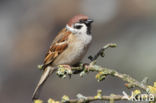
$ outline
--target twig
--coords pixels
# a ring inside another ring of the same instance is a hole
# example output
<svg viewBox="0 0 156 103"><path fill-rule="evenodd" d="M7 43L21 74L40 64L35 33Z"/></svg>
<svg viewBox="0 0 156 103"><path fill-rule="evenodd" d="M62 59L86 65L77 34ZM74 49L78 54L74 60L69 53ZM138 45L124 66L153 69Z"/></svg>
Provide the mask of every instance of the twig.
<svg viewBox="0 0 156 103"><path fill-rule="evenodd" d="M106 45L98 51L94 57L90 56L88 58L92 61L96 60L99 56L100 56L104 57L105 55L104 51L109 48L113 48L117 46L115 43L110 43Z"/></svg>

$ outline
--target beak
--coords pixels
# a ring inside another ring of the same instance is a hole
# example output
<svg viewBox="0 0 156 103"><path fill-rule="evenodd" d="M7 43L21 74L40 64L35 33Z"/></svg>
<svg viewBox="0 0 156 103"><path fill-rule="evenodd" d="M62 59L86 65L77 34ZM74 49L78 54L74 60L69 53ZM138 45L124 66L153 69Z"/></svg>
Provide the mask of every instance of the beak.
<svg viewBox="0 0 156 103"><path fill-rule="evenodd" d="M86 24L90 24L94 21L91 19L89 19L85 21Z"/></svg>

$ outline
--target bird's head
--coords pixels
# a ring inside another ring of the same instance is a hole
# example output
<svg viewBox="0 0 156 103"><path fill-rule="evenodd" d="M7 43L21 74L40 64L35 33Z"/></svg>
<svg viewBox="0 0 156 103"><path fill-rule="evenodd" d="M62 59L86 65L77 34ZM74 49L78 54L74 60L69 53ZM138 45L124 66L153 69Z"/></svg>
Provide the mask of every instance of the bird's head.
<svg viewBox="0 0 156 103"><path fill-rule="evenodd" d="M89 35L90 33L91 35L91 24L93 21L94 20L87 18L89 17L81 14L79 15L77 15L70 19L66 26L66 28L70 31L75 34L84 34L84 33Z"/></svg>

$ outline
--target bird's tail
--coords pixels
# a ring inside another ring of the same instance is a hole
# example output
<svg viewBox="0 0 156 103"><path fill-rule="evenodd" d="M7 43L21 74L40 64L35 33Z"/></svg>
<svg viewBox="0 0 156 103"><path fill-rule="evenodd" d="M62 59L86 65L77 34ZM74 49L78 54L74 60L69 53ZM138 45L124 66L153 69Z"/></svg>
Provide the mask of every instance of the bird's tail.
<svg viewBox="0 0 156 103"><path fill-rule="evenodd" d="M37 85L32 96L32 100L38 99L39 97L40 92L43 85L48 78L50 74L54 72L54 68L50 66L46 67L42 75L41 76L41 77L38 84Z"/></svg>

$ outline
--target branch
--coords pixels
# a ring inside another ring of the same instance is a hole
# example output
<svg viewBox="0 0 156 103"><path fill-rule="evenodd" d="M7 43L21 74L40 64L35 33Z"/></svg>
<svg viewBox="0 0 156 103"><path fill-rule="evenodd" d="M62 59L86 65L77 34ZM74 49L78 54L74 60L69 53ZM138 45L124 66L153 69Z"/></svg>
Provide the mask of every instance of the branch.
<svg viewBox="0 0 156 103"><path fill-rule="evenodd" d="M106 78L106 76L110 75L118 78L122 79L122 80L127 82L128 83L124 85L129 88L136 87L138 87L144 90L145 91L149 90L148 89L146 85L145 84L145 83L140 82L130 76L129 75L120 73L115 70L107 68L106 68L96 65L96 60L97 60L99 56L104 57L105 53L104 53L106 49L111 48L113 48L117 46L117 45L113 43L110 43L106 45L97 52L94 57L92 56L87 57L91 60L91 63L89 65L85 65L85 67L83 64L78 67L72 67L71 70L73 71L70 71L70 69L64 70L67 68L62 67L64 68L61 67L60 70L59 68L57 73L59 76L61 72L61 77L63 75L65 77L66 77L66 73L65 72L71 76L72 74L72 72L79 71L83 71L80 74L80 76L82 76L91 71L94 72L98 72L98 75L97 73L96 77L98 80L99 81L100 81ZM63 73L60 71L62 71L62 69L63 69Z"/></svg>
<svg viewBox="0 0 156 103"><path fill-rule="evenodd" d="M115 70L107 68L106 68L96 65L92 62L92 63L85 67L86 68L80 67L72 67L72 71L78 71L82 70L86 72L84 73L89 73L90 71L94 72L98 72L97 76L96 74L96 79L98 79L98 81L101 81L106 78L106 76L110 75L121 79L124 81L128 82L128 84L126 84L126 87L130 87L128 88L134 87L138 87L146 91L148 89L146 85L138 81L130 76L129 75L120 73Z"/></svg>
<svg viewBox="0 0 156 103"><path fill-rule="evenodd" d="M115 95L113 96L103 96L100 98L96 98L92 96L85 97L87 98L85 99L71 99L67 102L70 103L82 103L89 102L87 103L99 100L109 101L112 100L116 101L121 100L125 100L122 95Z"/></svg>
<svg viewBox="0 0 156 103"><path fill-rule="evenodd" d="M109 96L105 96L103 95L102 97L102 90L98 90L97 93L97 95L95 96L88 96L88 97L81 95L83 94L78 94L77 97L77 99L70 99L66 96L68 99L65 100L65 98L62 98L62 102L75 103L87 103L100 100L109 101L116 101L121 100L125 100L127 99L123 97L125 96L112 94Z"/></svg>
<svg viewBox="0 0 156 103"><path fill-rule="evenodd" d="M109 101L111 102L109 103L114 103L114 101L124 100L128 100L122 95L118 95L112 94L108 96L102 95L102 90L98 90L97 93L97 95L95 96L86 96L88 97L81 95L83 94L77 94L77 99L71 99L67 96L65 95L63 96L61 101L55 101L54 99L50 98L48 101L48 103L87 103L100 100ZM42 103L41 99L39 102L36 103Z"/></svg>
<svg viewBox="0 0 156 103"><path fill-rule="evenodd" d="M92 62L87 65L85 64L81 64L80 66L76 67L72 67L68 68L67 66L59 65L56 70L58 72L56 72L58 76L64 78L68 75L70 76L76 73L76 74L80 74L81 77L85 75L90 72L97 72L96 76L95 76L96 78L99 82L103 80L109 75L116 77L126 82L128 82L124 85L128 88L132 88L137 87L140 89L141 89L148 94L150 93L154 94L154 98L156 98L156 84L155 82L154 86L147 86L147 84L148 78L142 79L144 80L140 82L135 79L132 77L126 74L120 73L117 71L113 69L111 69L104 67L96 65L96 60L100 57L98 56L104 57L105 53L104 53L106 49L111 48L117 47L116 46L116 44L110 43L112 44L108 44L99 50L95 55L96 56L89 56L89 58L91 61ZM110 101L110 103L114 103L114 101L123 100L129 100L129 97L131 97L123 92L123 95L113 95L115 94L108 96L102 96L101 92L103 91L99 90L96 96L88 96L86 97L80 94L77 97L79 98L75 99L69 99L69 97L67 96L63 96L62 101L56 101L52 99L49 99L48 103L61 103L59 102L66 103L88 103L90 102L99 100ZM136 90L137 96L140 92L139 90ZM41 102L36 102L39 103ZM125 96L126 94L126 98ZM77 72L78 71L80 72Z"/></svg>

